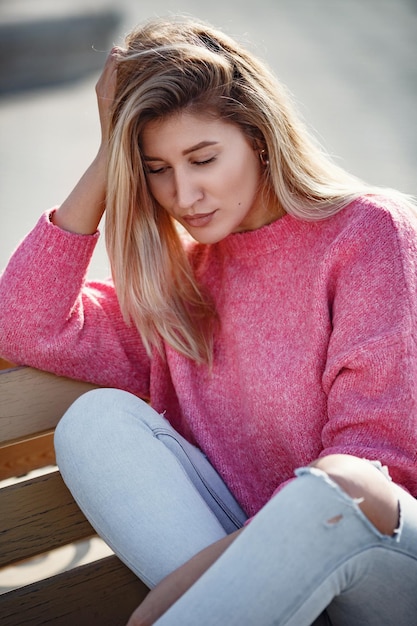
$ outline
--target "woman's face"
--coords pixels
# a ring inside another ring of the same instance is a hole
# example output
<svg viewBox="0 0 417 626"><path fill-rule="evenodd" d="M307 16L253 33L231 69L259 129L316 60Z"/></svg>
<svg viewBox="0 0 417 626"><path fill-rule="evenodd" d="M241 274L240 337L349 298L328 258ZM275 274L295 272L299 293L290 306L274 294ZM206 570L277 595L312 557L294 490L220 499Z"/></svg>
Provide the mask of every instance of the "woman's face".
<svg viewBox="0 0 417 626"><path fill-rule="evenodd" d="M157 202L190 233L194 239L202 243L216 243L231 233L256 229L271 221L271 213L262 201L260 192L262 167L259 157L259 151L255 149L238 126L211 117L182 112L166 118L147 123L142 135L142 149L147 168L147 178L150 191Z"/></svg>

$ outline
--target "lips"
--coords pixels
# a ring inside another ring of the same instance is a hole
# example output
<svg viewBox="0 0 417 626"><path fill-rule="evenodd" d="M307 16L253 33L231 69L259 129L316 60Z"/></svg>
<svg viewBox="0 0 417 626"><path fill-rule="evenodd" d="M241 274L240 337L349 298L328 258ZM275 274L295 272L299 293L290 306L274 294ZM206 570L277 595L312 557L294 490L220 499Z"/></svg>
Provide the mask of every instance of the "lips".
<svg viewBox="0 0 417 626"><path fill-rule="evenodd" d="M213 218L216 212L216 210L209 213L202 213L191 215L185 215L183 218L184 222L193 227L201 227L205 226L209 224Z"/></svg>

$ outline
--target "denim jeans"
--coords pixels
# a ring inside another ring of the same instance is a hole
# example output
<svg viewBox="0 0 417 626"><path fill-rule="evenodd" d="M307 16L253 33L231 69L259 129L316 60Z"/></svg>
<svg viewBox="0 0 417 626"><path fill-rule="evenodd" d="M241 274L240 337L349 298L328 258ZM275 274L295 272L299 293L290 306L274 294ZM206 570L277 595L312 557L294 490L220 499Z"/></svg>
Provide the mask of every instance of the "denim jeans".
<svg viewBox="0 0 417 626"><path fill-rule="evenodd" d="M200 450L190 444L171 427L166 419L141 400L126 392L110 389L93 390L80 397L69 409L59 423L55 433L55 447L58 465L64 480L82 511L98 533L129 568L151 588L167 575L205 547L241 527L246 520L246 516L217 473Z"/></svg>
<svg viewBox="0 0 417 626"><path fill-rule="evenodd" d="M296 479L290 483L261 510L222 556L157 623L162 626L216 626L220 624L231 626L305 626L330 624L334 626L417 626L417 501L398 488L401 513L399 529L391 536L382 535L367 519L356 502L323 472L314 468L299 468ZM204 455L175 432L164 418L135 396L118 390L104 389L90 392L75 401L58 425L55 442L58 464L64 479L91 524L122 560L151 587L204 547L242 526L247 517Z"/></svg>

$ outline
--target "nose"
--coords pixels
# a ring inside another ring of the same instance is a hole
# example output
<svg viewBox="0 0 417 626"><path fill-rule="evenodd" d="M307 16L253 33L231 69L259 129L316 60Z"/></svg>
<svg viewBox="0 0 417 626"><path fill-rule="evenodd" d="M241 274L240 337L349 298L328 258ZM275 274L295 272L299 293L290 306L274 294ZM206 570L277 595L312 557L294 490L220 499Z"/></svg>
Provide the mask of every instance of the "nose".
<svg viewBox="0 0 417 626"><path fill-rule="evenodd" d="M176 171L175 174L175 197L178 208L182 210L191 208L197 201L202 199L203 195L203 191L196 178L190 172Z"/></svg>

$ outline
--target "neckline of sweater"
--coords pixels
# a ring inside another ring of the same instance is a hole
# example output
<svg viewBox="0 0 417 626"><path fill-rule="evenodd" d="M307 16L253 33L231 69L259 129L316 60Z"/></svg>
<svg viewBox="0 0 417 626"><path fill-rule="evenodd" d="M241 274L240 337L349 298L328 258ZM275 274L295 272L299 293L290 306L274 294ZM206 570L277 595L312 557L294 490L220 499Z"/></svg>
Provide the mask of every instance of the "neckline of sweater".
<svg viewBox="0 0 417 626"><path fill-rule="evenodd" d="M277 249L282 243L284 237L292 233L297 233L303 228L309 225L313 225L313 222L308 222L287 214L269 224L255 230L231 234L226 238L215 244L223 254L231 254L234 256L248 256L248 254L256 254L265 253Z"/></svg>

